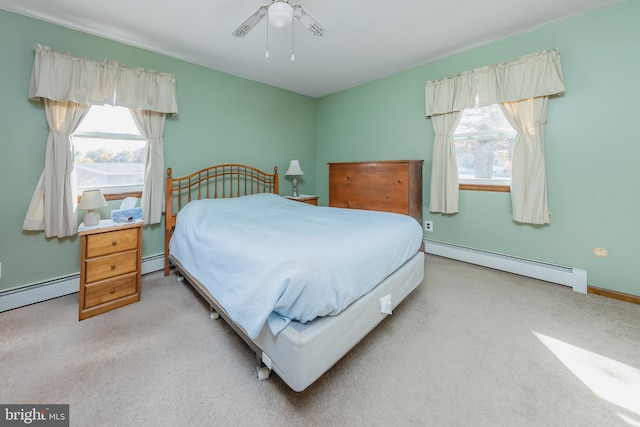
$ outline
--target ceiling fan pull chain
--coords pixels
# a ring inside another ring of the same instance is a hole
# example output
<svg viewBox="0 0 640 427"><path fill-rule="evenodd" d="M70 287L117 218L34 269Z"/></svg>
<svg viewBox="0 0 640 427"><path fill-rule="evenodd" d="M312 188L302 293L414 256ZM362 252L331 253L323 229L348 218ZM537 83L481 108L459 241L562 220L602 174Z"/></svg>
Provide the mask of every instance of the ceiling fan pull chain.
<svg viewBox="0 0 640 427"><path fill-rule="evenodd" d="M295 56L294 49L295 51L294 36L294 10L292 7L292 15L291 26L292 46L291 61L294 62L295 60Z"/></svg>
<svg viewBox="0 0 640 427"><path fill-rule="evenodd" d="M266 35L266 48L265 57L268 58L269 58L269 30L268 13L269 13L267 8L267 16Z"/></svg>

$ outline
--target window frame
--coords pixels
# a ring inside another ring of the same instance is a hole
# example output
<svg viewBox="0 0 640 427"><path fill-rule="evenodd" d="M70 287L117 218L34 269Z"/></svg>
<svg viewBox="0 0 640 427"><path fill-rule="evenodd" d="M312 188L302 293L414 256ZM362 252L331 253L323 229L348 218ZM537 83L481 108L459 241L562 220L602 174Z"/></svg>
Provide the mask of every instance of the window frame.
<svg viewBox="0 0 640 427"><path fill-rule="evenodd" d="M80 200L82 192L88 189L101 189L106 201L116 200L120 200L126 197L132 197L141 198L144 188L144 184L103 187L98 186L86 187L79 187L76 180L76 187L78 190L78 200ZM147 139L141 134L123 133L100 131L82 131L77 131L72 134L72 138L79 138L106 139L128 141L143 141L146 143ZM74 157L75 155L75 140L74 142ZM122 108L128 110L124 107L113 107L115 108ZM74 162L77 168L77 163ZM112 107L108 105L106 107Z"/></svg>
<svg viewBox="0 0 640 427"><path fill-rule="evenodd" d="M511 188L511 179L508 180L504 179L489 180L485 179L461 179L458 171L459 190L474 191L506 192L510 192ZM478 131L459 133L453 133L454 143L456 147L456 156L458 153L456 140L464 138L482 136L492 136L505 137L513 133L514 139L517 135L517 131L511 127L512 131L502 131L498 129L489 129L485 131ZM492 105L499 105L497 104L491 104L484 107ZM481 108L476 106L474 109ZM504 115L504 112L500 112Z"/></svg>

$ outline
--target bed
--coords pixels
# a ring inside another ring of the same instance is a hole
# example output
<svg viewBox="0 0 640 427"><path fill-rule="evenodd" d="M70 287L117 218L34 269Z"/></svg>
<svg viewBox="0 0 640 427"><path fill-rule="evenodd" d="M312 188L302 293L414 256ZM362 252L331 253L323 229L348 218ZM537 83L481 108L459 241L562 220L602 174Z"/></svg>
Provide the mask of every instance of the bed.
<svg viewBox="0 0 640 427"><path fill-rule="evenodd" d="M279 196L277 167L271 174L246 165L226 164L213 166L180 178L173 178L171 169L167 169L165 256L165 275L169 274L172 266L211 305L213 317L222 316L255 353L259 364L258 376L265 379L272 370L294 391L303 391L329 369L388 315L407 296L423 281L425 255L421 252L422 228L412 217L394 213L314 206Z"/></svg>

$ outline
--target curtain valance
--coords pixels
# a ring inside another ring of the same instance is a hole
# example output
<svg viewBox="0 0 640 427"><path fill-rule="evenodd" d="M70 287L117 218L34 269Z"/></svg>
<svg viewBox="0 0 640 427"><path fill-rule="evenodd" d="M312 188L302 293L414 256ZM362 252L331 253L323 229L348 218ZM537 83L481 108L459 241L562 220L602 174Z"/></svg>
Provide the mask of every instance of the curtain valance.
<svg viewBox="0 0 640 427"><path fill-rule="evenodd" d="M499 63L465 72L454 76L426 82L425 91L425 105L427 117L439 114L444 114L463 110L476 106L476 96L480 107L503 102L512 102L544 96L555 95L565 91L563 72L559 53L556 48L527 55L508 62Z"/></svg>
<svg viewBox="0 0 640 427"><path fill-rule="evenodd" d="M35 50L35 55L28 95L30 99L38 100L44 98L56 101L72 101L79 104L106 104L120 106L135 110L145 110L169 114L178 114L176 84L175 75L167 73L157 73L153 70L129 69L114 60L95 61L53 51L50 47L37 44Z"/></svg>

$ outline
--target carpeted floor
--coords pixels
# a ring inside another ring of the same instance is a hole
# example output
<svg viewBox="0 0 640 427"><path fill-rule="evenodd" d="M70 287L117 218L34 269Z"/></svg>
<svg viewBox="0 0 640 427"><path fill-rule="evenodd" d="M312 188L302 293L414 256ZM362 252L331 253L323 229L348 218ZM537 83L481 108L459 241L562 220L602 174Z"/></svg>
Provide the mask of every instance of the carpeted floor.
<svg viewBox="0 0 640 427"><path fill-rule="evenodd" d="M0 314L0 403L69 403L71 426L538 426L640 426L640 306L591 295L578 294L567 288L434 256L426 256L424 282L386 320L327 373L301 394L293 392L275 375L263 382L257 379L254 355L222 320L210 321L208 307L189 286L159 272L143 276L142 301L81 322L77 321L77 293Z"/></svg>

